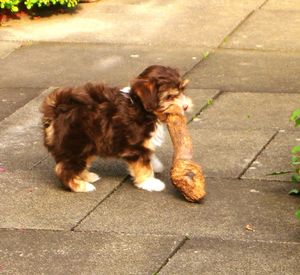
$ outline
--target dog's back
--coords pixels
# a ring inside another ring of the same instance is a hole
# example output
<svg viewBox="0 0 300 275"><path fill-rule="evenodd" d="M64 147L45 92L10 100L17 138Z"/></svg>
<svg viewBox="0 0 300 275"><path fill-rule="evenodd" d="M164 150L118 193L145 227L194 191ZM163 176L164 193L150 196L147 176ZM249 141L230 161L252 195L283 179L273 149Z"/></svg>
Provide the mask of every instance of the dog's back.
<svg viewBox="0 0 300 275"><path fill-rule="evenodd" d="M154 131L155 123L151 115L144 112L138 103L134 104L126 97L121 94L118 88L107 87L102 84L92 84L90 83L80 87L70 88L61 88L57 89L47 96L42 104L41 109L43 116L42 120L44 128L44 144L58 162L63 157L71 158L80 155L85 155L95 154L103 156L116 156L120 154L130 146L134 144L139 144Z"/></svg>
<svg viewBox="0 0 300 275"><path fill-rule="evenodd" d="M108 92L104 93L105 89L104 84L93 84L87 83L84 87L70 88L59 88L55 90L46 97L43 102L41 107L41 111L43 114L43 122L48 123L52 121L57 118L60 114L69 112L84 106L86 108L91 110L94 106L96 104L107 101L110 96Z"/></svg>
<svg viewBox="0 0 300 275"><path fill-rule="evenodd" d="M114 96L113 89L108 89L102 84L86 84L86 86L74 88L61 88L57 89L48 95L44 100L41 107L41 111L43 115L42 121L44 128L44 143L50 152L54 154L54 157L61 146L71 148L76 151L76 147L80 150L81 141L94 138L86 135L92 134L89 129L92 129L92 125L95 118L92 114L94 114L96 109L99 110L99 105L106 105L107 102L111 101ZM77 136L76 140L67 138L70 136ZM72 142L76 142L76 146L72 146ZM68 140L67 144L63 144L65 140ZM73 135L74 131L77 134Z"/></svg>

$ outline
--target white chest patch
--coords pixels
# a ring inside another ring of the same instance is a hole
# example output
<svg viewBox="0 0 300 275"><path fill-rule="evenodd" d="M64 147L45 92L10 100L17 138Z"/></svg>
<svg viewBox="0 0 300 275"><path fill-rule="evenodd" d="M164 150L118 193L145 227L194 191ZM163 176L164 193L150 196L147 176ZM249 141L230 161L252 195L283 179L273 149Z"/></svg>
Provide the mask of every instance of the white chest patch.
<svg viewBox="0 0 300 275"><path fill-rule="evenodd" d="M163 124L159 123L156 124L156 129L153 133L152 137L150 141L153 145L154 147L158 147L162 146L163 143L165 139L165 130Z"/></svg>

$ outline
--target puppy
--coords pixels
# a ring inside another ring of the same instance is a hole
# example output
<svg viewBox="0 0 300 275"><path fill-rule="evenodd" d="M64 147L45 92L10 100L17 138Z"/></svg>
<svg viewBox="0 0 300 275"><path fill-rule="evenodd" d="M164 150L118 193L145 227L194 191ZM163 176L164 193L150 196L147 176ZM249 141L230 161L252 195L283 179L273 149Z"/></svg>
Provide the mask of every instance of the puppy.
<svg viewBox="0 0 300 275"><path fill-rule="evenodd" d="M44 144L56 161L55 172L58 177L66 187L76 192L88 192L96 189L92 183L100 179L97 174L87 171L91 164L97 157L114 157L123 159L127 163L130 174L136 187L150 191L162 191L166 185L154 176L154 172L162 172L163 166L154 153L157 146L161 145L163 141L163 124L167 111L174 105L180 106L183 112L192 106L191 100L184 93L185 88L188 81L182 79L176 70L169 67L154 65L147 68L135 79L131 83L131 87L121 90L115 87L108 87L102 84L93 84L89 83L81 87L56 89L44 99L41 107L44 136Z"/></svg>

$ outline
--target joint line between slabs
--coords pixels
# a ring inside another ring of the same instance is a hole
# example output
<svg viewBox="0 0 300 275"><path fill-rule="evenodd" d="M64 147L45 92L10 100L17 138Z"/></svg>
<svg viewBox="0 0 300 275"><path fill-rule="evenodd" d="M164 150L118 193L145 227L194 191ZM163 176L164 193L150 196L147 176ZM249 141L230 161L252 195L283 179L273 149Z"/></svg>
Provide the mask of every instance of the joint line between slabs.
<svg viewBox="0 0 300 275"><path fill-rule="evenodd" d="M238 23L236 27L234 27L232 31L230 31L228 35L225 36L225 37L218 46L217 49L222 49L222 46L227 43L229 39L245 22L255 13L256 9L254 9L248 14L247 14L245 18ZM258 10L260 8L259 6Z"/></svg>
<svg viewBox="0 0 300 275"><path fill-rule="evenodd" d="M265 0L258 8L258 10L262 9L267 3L268 1L269 3L269 0Z"/></svg>
<svg viewBox="0 0 300 275"><path fill-rule="evenodd" d="M32 170L47 159L49 155L47 155L45 156L38 161L33 164L30 168L29 170L31 171Z"/></svg>
<svg viewBox="0 0 300 275"><path fill-rule="evenodd" d="M220 43L216 48L212 48L210 52L209 50L209 56L208 55L205 59L204 57L190 69L183 74L184 79L189 74L196 68L204 61L208 59L207 58L216 51L217 51L223 48L222 45L224 45L226 39L227 41L244 23L245 22L254 14L257 9L254 9L248 14L247 14L245 18L238 23L236 27L233 28L233 30L229 32L229 34L224 37ZM267 0L258 8L259 9L269 0Z"/></svg>
<svg viewBox="0 0 300 275"><path fill-rule="evenodd" d="M254 162L255 161L256 161L258 157L266 148L275 138L278 135L279 131L276 131L271 137L268 141L258 152L248 164L238 177L238 179L241 179L243 175L244 175Z"/></svg>
<svg viewBox="0 0 300 275"><path fill-rule="evenodd" d="M210 104L207 103L201 108L200 109L187 123L188 124L192 123L194 118L195 118L201 115L202 112L206 110L206 109L210 107ZM222 91L220 91L210 99L214 99L212 100L215 101L225 92Z"/></svg>
<svg viewBox="0 0 300 275"><path fill-rule="evenodd" d="M235 27L233 29L222 41L218 46L217 49L222 49L224 44L226 44L227 40L243 25L255 12L256 11L261 9L269 0L265 0L258 8L254 9Z"/></svg>
<svg viewBox="0 0 300 275"><path fill-rule="evenodd" d="M185 244L189 239L187 236L184 236L184 237L174 249L169 255L167 258L162 264L157 271L152 274L155 275L159 274L159 273L168 263L171 259Z"/></svg>
<svg viewBox="0 0 300 275"><path fill-rule="evenodd" d="M209 49L208 52L209 53L207 57L202 56L202 57L199 62L198 62L195 64L181 76L184 78L187 78L188 74L189 74L200 64L209 58L209 56L216 50L213 48L207 48L205 49Z"/></svg>
<svg viewBox="0 0 300 275"><path fill-rule="evenodd" d="M124 182L128 180L130 177L128 174L112 191L108 194L98 203L80 220L76 223L76 225L71 228L71 231L75 231L76 228L95 210L97 209L99 205L100 205L107 199L111 196L122 186Z"/></svg>

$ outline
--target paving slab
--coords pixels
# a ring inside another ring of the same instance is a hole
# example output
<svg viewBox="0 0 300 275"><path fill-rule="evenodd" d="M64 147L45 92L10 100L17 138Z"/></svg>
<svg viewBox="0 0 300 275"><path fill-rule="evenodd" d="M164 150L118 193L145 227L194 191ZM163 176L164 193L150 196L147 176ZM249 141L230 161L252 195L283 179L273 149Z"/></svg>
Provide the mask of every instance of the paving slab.
<svg viewBox="0 0 300 275"><path fill-rule="evenodd" d="M183 74L189 70L202 59L204 49L193 49L187 48L183 51L170 48L156 48L128 46L84 44L37 43L30 46L23 47L0 62L0 66L5 66L6 70L6 74L1 76L0 87L44 87L68 85L71 86L80 84L90 81L102 81L112 85L128 85L130 80L137 76L140 73L149 65L157 64L166 65L177 68Z"/></svg>
<svg viewBox="0 0 300 275"><path fill-rule="evenodd" d="M14 51L20 47L21 47L22 43L21 42L5 41L0 41L0 59L4 59L5 58Z"/></svg>
<svg viewBox="0 0 300 275"><path fill-rule="evenodd" d="M0 161L2 166L8 171L26 170L30 169L38 162L46 156L47 152L42 143L41 116L39 110L42 100L54 88L50 88L41 93L41 94L11 115L0 122Z"/></svg>
<svg viewBox="0 0 300 275"><path fill-rule="evenodd" d="M136 236L109 234L69 232L63 232L20 230L0 230L0 236L1 240L0 247L1 268L0 272L4 274L154 274L180 242L180 239L172 236Z"/></svg>
<svg viewBox="0 0 300 275"><path fill-rule="evenodd" d="M287 194L291 183L273 183L261 181L231 180L212 178L207 178L207 198L201 203L189 203L170 185L168 172L159 177L167 183L168 188L162 192L148 192L134 188L131 184L125 183L111 196L97 207L76 229L80 231L121 232L145 234L170 234L187 235L191 237L220 237L228 239L263 240L300 242L299 231L299 223L294 214L299 204L299 198L292 197ZM254 231L247 230L247 226L253 229Z"/></svg>
<svg viewBox="0 0 300 275"><path fill-rule="evenodd" d="M204 0L199 0L201 1L195 1L194 3L190 1L176 1L177 6L184 6L198 8L203 8L212 9L216 8L235 9L249 9L254 10L260 7L264 2L264 0L256 0L242 1L242 2L238 0L222 0L224 1L213 0L208 3L208 2ZM170 3L175 2L171 0L165 1L161 0L159 1L164 3L169 1ZM116 1L120 1L122 0L118 0Z"/></svg>
<svg viewBox="0 0 300 275"><path fill-rule="evenodd" d="M181 7L207 8L213 7L214 8L218 8L222 7L234 9L254 9L258 8L263 4L264 0L250 0L242 2L238 0L224 0L221 2L217 0L211 0L208 5L208 1L202 0L196 1L193 3L189 1L185 1L163 0L149 0L145 1L137 0L102 0L102 5L117 5L124 4L129 5L146 6L159 6L163 5Z"/></svg>
<svg viewBox="0 0 300 275"><path fill-rule="evenodd" d="M204 238L189 240L175 255L161 271L159 274L236 274L298 274L298 268L297 261L300 251L300 245L292 243L278 243L256 242L247 242L231 240L213 239Z"/></svg>
<svg viewBox="0 0 300 275"><path fill-rule="evenodd" d="M271 10L287 10L291 11L300 10L300 4L298 0L287 0L283 1L279 0L268 0L266 4L262 7L262 9Z"/></svg>
<svg viewBox="0 0 300 275"><path fill-rule="evenodd" d="M291 181L291 173L287 174L275 175L269 175L275 172L293 171L293 167L291 165L291 149L296 145L300 144L300 134L293 132L287 131L285 132L279 132L277 136L268 145L257 158L249 168L243 176L243 178L254 179L261 179L273 181Z"/></svg>
<svg viewBox="0 0 300 275"><path fill-rule="evenodd" d="M93 171L99 173L101 179L95 183L96 191L89 193L75 193L65 189L56 177L53 170L55 164L47 161L30 171L17 171L0 173L0 186L3 191L1 196L0 207L1 211L0 218L0 228L36 229L69 230L75 226L106 197L116 189L126 176L126 170L119 165L108 163L101 165L101 171L95 167Z"/></svg>
<svg viewBox="0 0 300 275"><path fill-rule="evenodd" d="M270 129L281 130L285 129L292 130L297 130L289 119L293 111L299 108L300 96L299 94L278 93L275 95L271 93L247 93L249 92L240 93L224 92L207 109L199 115L194 123L200 126L198 128L215 129L230 129L235 130L242 129L255 130Z"/></svg>
<svg viewBox="0 0 300 275"><path fill-rule="evenodd" d="M23 88L0 88L0 121L4 118L8 116L24 105L42 92L43 89L35 88L29 88L31 89Z"/></svg>
<svg viewBox="0 0 300 275"><path fill-rule="evenodd" d="M191 119L197 114L205 107L209 104L210 101L217 97L220 92L220 91L212 89L187 89L186 91L186 95L190 97L192 99L193 105L192 110L186 113L187 120Z"/></svg>
<svg viewBox="0 0 300 275"><path fill-rule="evenodd" d="M228 130L202 129L195 123L189 124L189 130L193 143L194 159L202 165L205 175L210 177L229 178L238 178L243 172L261 149L266 145L275 133L275 131L239 130ZM157 154L165 165L166 167L170 167L171 165L173 153L173 147L167 132L166 134L166 141L161 148L157 150Z"/></svg>
<svg viewBox="0 0 300 275"><path fill-rule="evenodd" d="M300 73L299 61L300 63L300 53L264 52L254 50L224 50L218 50L211 54L191 71L187 76L191 81L190 88L206 88L219 89L223 91L254 92L292 92L299 93L300 89L300 80L298 76Z"/></svg>
<svg viewBox="0 0 300 275"><path fill-rule="evenodd" d="M27 20L25 24L21 24L25 21L10 21L4 27L0 29L0 35L4 40L33 41L87 42L121 44L128 44L170 46L199 46L216 47L222 42L223 38L231 32L253 9L263 2L263 0L256 0L252 1L246 1L250 4L229 5L229 1L225 1L228 5L222 5L217 1L213 1L213 4L201 0L201 5L196 6L192 5L180 4L181 1L169 1L165 3L161 1L148 1L129 4L120 2L116 5L110 4L105 4L101 1L87 5L81 5L74 15L70 14L36 20Z"/></svg>
<svg viewBox="0 0 300 275"><path fill-rule="evenodd" d="M228 48L251 49L276 50L281 50L285 51L292 50L300 50L300 43L299 39L295 39L296 37L300 37L300 31L299 27L300 20L299 11L276 11L258 10L239 27L229 39L229 40L221 46Z"/></svg>

